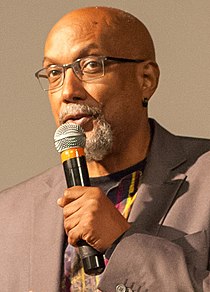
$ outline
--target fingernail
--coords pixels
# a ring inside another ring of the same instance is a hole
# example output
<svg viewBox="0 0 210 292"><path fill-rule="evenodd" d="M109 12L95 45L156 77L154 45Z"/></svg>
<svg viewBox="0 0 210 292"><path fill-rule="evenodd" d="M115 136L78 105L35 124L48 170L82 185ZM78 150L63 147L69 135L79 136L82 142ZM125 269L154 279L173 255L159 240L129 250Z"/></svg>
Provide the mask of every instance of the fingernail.
<svg viewBox="0 0 210 292"><path fill-rule="evenodd" d="M61 205L62 201L62 199L60 197L57 201L57 204L60 205Z"/></svg>

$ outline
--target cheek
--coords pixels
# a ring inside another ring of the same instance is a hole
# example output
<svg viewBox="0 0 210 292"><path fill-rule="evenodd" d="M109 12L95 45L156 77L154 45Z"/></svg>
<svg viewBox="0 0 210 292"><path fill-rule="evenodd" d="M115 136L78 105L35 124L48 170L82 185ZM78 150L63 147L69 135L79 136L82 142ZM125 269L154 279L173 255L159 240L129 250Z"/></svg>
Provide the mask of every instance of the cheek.
<svg viewBox="0 0 210 292"><path fill-rule="evenodd" d="M134 84L134 82L125 81L125 79L123 83L121 78L115 82L111 82L106 85L105 84L100 96L100 101L103 107L103 111L105 118L113 127L118 126L123 123L126 118L131 119L134 115L138 115L140 110L141 98L141 93L139 90L138 86Z"/></svg>

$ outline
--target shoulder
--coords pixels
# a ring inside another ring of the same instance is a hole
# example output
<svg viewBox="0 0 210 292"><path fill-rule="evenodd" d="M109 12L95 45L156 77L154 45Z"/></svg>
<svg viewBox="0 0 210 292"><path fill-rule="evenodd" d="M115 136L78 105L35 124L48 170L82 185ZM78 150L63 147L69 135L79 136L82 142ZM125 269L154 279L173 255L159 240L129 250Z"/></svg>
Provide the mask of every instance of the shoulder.
<svg viewBox="0 0 210 292"><path fill-rule="evenodd" d="M185 152L189 154L193 154L195 152L202 153L206 153L210 151L210 140L208 139L202 138L188 137L180 136L176 136L179 140L182 145L183 149L185 149Z"/></svg>
<svg viewBox="0 0 210 292"><path fill-rule="evenodd" d="M200 173L204 173L209 177L210 157L210 141L209 139L199 138L190 137L176 136L179 140L182 147L184 153L188 160L189 164L190 165L196 167L196 169L199 169Z"/></svg>
<svg viewBox="0 0 210 292"><path fill-rule="evenodd" d="M155 144L158 144L159 148L161 147L164 151L170 148L172 151L176 152L177 150L184 155L187 159L194 160L204 155L207 160L209 161L210 149L210 139L185 136L176 135L170 132L164 128L154 120L151 119L150 121L152 129L153 129L154 135L153 139L155 140Z"/></svg>

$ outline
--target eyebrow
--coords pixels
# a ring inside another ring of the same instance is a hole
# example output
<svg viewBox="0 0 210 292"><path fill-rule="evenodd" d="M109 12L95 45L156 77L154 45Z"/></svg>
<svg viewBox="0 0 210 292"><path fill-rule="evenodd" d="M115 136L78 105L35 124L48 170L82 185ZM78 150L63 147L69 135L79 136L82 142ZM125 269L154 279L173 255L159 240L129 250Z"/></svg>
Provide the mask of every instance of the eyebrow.
<svg viewBox="0 0 210 292"><path fill-rule="evenodd" d="M77 54L77 56L74 61L78 59L86 56L89 55L90 50L93 49L97 49L99 48L98 45L94 44L96 43L92 43L90 44L84 48L81 49ZM46 61L50 63L51 64L57 64L57 62L54 62L54 60L46 56L43 59L42 64L44 67L44 64Z"/></svg>
<svg viewBox="0 0 210 292"><path fill-rule="evenodd" d="M53 63L51 59L47 57L44 57L42 62L42 66L44 66L44 62L47 61L51 63Z"/></svg>

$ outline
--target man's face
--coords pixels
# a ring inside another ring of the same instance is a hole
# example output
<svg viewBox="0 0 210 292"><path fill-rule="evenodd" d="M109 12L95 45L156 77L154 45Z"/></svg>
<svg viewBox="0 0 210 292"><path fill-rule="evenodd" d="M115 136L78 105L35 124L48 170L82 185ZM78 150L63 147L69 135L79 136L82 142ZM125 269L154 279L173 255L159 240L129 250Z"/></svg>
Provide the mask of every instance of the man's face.
<svg viewBox="0 0 210 292"><path fill-rule="evenodd" d="M86 133L87 139L89 138L97 127L98 121L98 112L110 126L113 136L113 150L121 148L126 136L131 139L132 133L136 132L143 110L141 104L142 96L141 83L137 77L137 65L132 63L110 63L105 66L105 76L95 80L85 82L78 79L71 68L67 70L63 86L58 90L54 92L48 92L53 114L58 127L61 123L70 121L80 124L84 129ZM81 21L73 20L71 25L59 27L50 34L46 42L45 51L44 67L53 64L69 64L80 58L92 55L133 58L128 52L124 52L122 47L117 53L114 40L103 28L103 24L92 25L89 20L85 20ZM76 105L83 105L95 109L97 113L85 111L80 110ZM73 104L72 114L66 114Z"/></svg>

